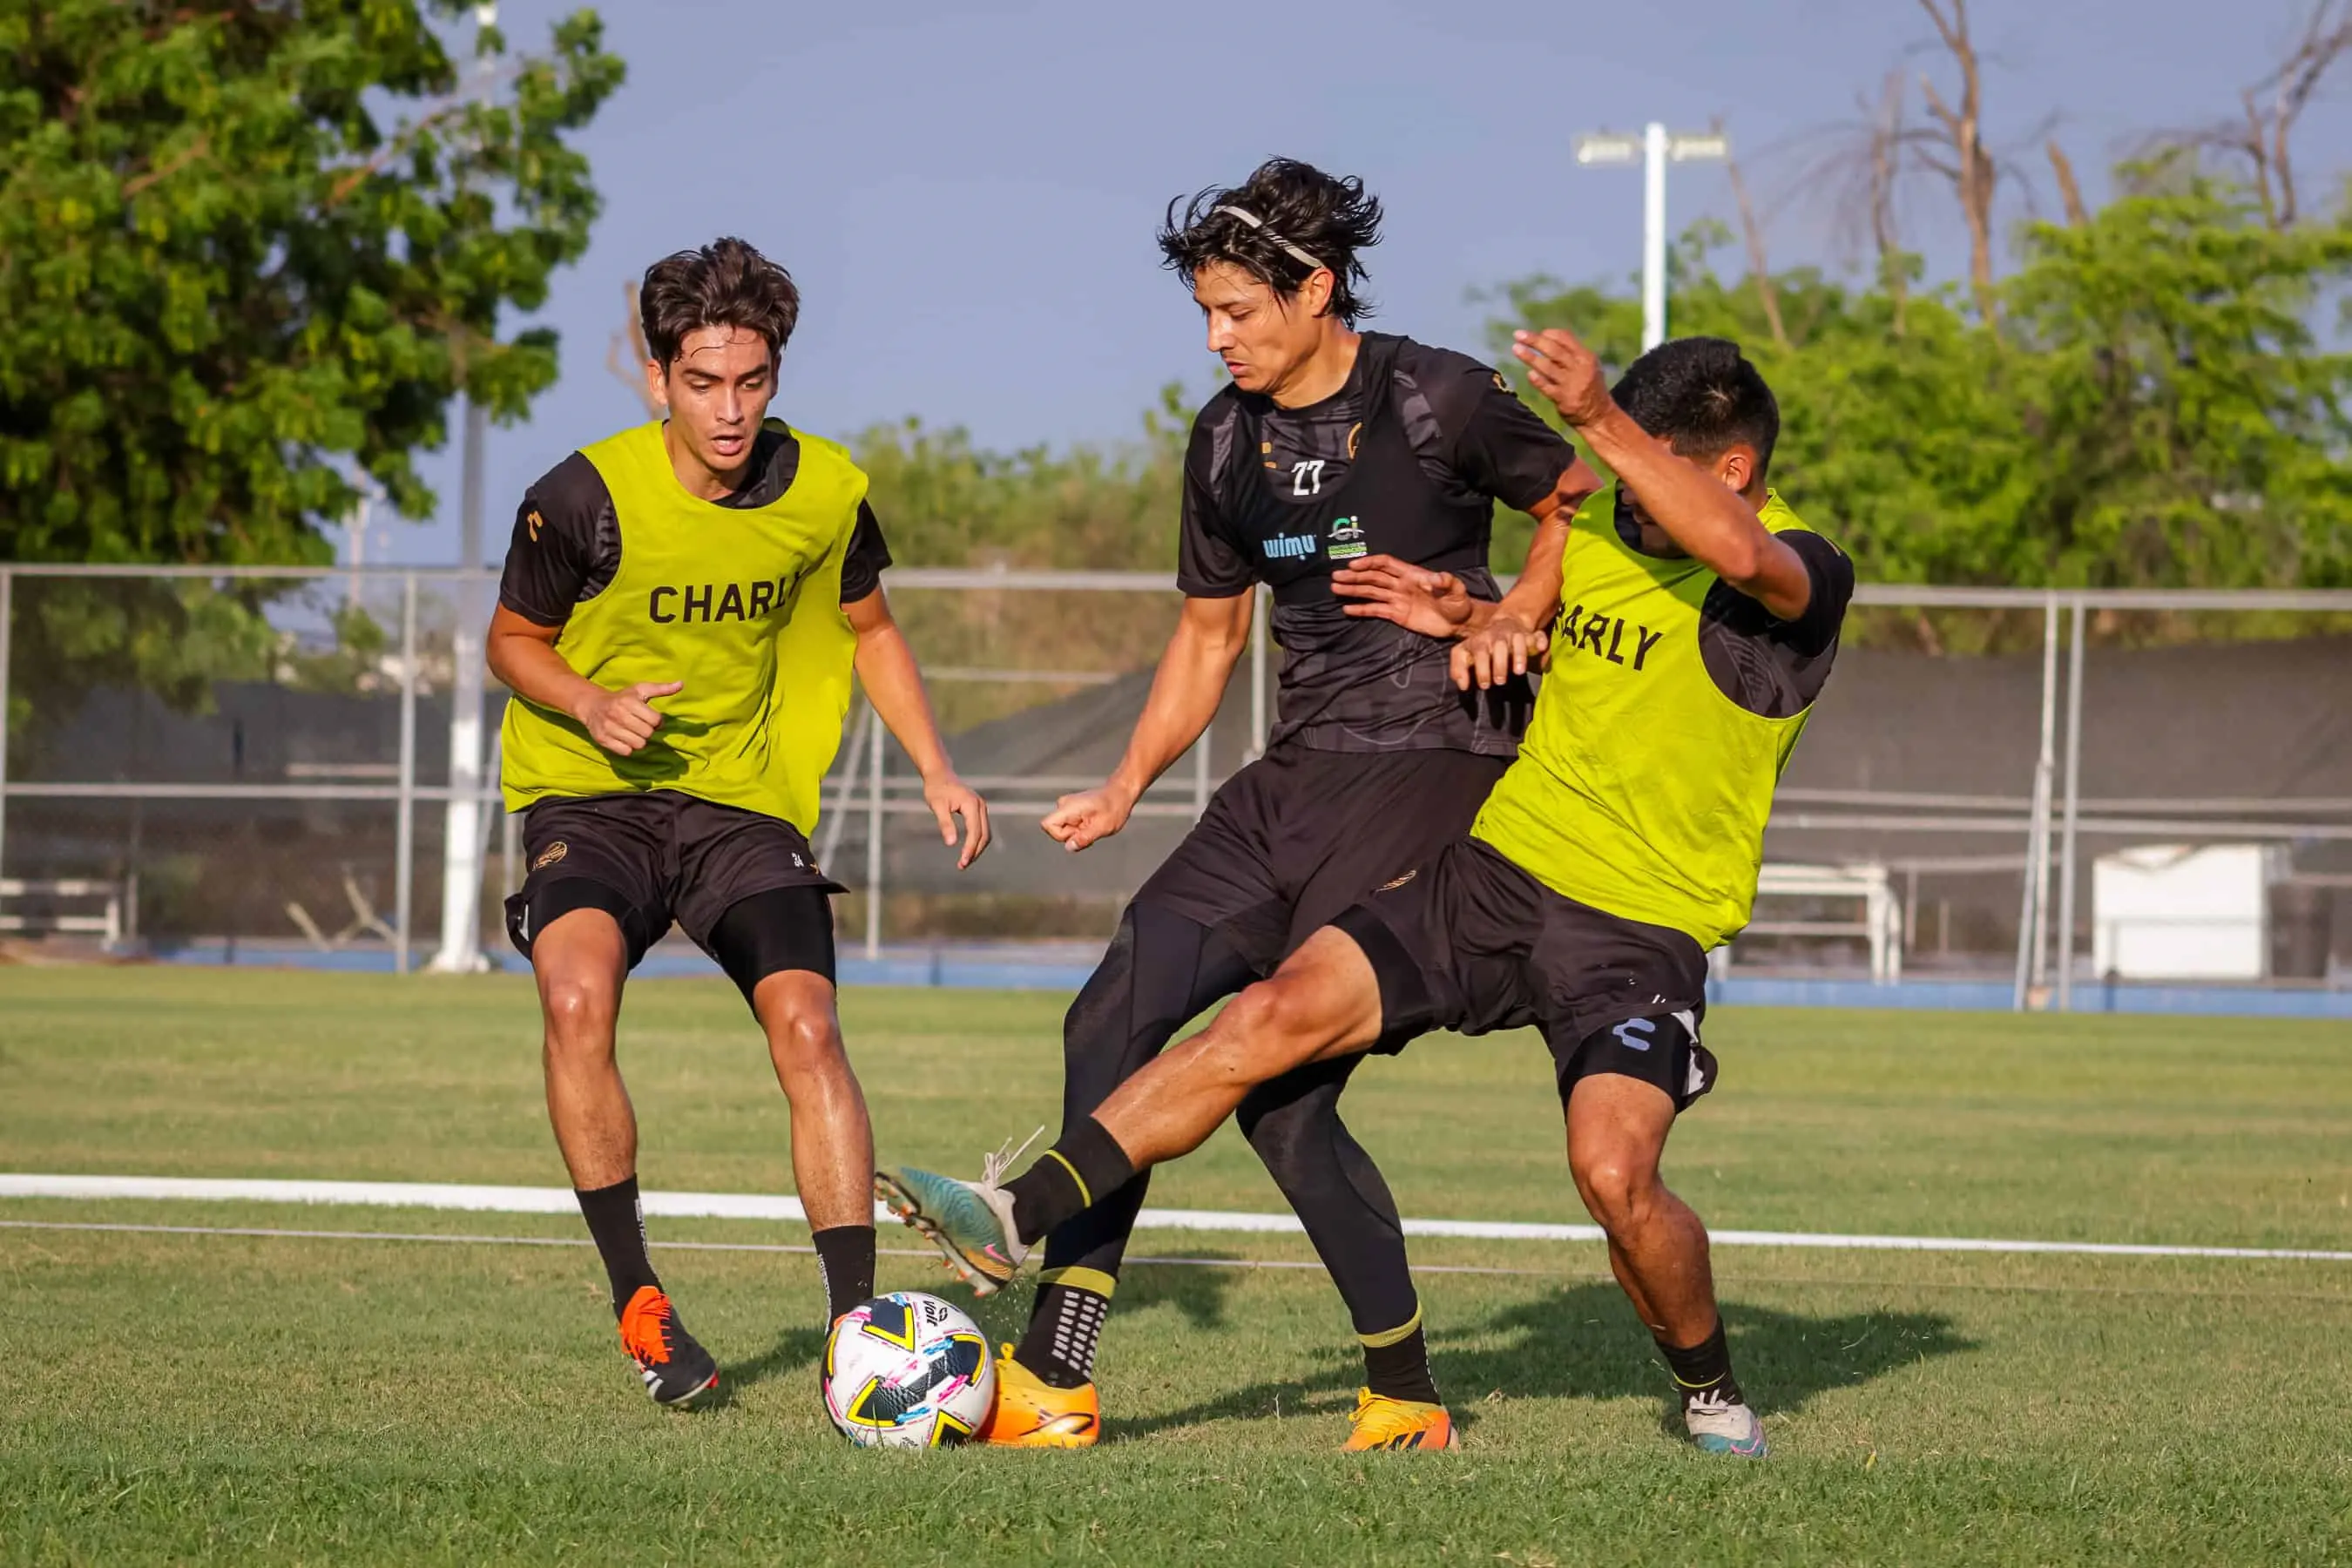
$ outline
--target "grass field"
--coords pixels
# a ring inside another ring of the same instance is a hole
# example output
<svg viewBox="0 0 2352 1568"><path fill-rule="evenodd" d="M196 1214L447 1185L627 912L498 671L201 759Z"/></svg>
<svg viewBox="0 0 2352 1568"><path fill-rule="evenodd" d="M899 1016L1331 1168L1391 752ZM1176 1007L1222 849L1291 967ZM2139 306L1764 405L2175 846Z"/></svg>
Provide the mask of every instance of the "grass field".
<svg viewBox="0 0 2352 1568"><path fill-rule="evenodd" d="M726 1405L690 1417L655 1410L614 1344L597 1265L571 1221L552 1217L229 1205L10 1201L0 1221L350 1230L516 1238L454 1243L0 1228L0 1562L481 1560L1107 1563L2333 1562L2352 1558L2352 1263L1723 1249L1717 1258L1737 1358L1776 1447L1761 1467L1706 1460L1672 1439L1659 1368L1592 1246L1418 1241L1437 1373L1468 1431L1458 1456L1339 1456L1355 1363L1343 1313L1318 1270L1244 1267L1307 1258L1300 1237L1147 1233L1138 1250L1196 1261L1133 1268L1102 1352L1110 1436L1088 1455L859 1453L832 1436L814 1394L818 1288L804 1253L670 1249L656 1258L690 1321L728 1368ZM1750 1011L1709 1019L1724 1083L1676 1134L1671 1178L1718 1227L2352 1248L2352 1032L2341 1025ZM23 968L0 972L0 1169L562 1184L539 1103L532 998L520 983ZM1430 1041L1360 1074L1349 1115L1412 1215L1576 1220L1543 1054L1531 1037ZM973 1165L978 1151L1055 1115L1058 997L857 991L843 1007L887 1158ZM633 990L623 1039L653 1187L788 1191L786 1122L754 1037L723 983L658 982ZM1266 1210L1279 1200L1231 1133L1160 1179L1155 1205ZM756 1248L805 1243L792 1226L658 1222L656 1240ZM884 1285L950 1289L920 1257L886 1257ZM982 1307L993 1332L1015 1329L1026 1297Z"/></svg>

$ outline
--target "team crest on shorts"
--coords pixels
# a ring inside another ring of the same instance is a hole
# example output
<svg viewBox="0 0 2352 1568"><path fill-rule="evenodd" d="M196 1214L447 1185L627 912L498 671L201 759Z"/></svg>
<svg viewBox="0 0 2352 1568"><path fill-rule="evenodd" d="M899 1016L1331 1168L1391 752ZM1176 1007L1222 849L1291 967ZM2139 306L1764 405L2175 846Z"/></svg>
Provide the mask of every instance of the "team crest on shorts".
<svg viewBox="0 0 2352 1568"><path fill-rule="evenodd" d="M551 844L533 860L530 869L536 871L562 861L568 853L568 847L565 842L559 840Z"/></svg>

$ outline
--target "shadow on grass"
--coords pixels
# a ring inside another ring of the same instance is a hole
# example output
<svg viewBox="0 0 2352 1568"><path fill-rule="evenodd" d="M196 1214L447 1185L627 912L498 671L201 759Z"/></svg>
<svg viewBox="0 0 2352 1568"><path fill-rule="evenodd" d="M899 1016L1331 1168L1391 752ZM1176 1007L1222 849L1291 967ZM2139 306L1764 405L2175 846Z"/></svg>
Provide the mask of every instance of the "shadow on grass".
<svg viewBox="0 0 2352 1568"><path fill-rule="evenodd" d="M1480 1404L1491 1395L1604 1400L1646 1396L1660 1400L1670 1430L1679 1432L1678 1415L1665 1407L1671 1382L1649 1336L1613 1282L1555 1288L1537 1300L1506 1308L1477 1326L1432 1333L1432 1365L1438 1384L1465 1430L1476 1424ZM1727 1331L1742 1388L1760 1414L1797 1412L1822 1392L1863 1384L1910 1363L1974 1348L1942 1313L1875 1311L1813 1316L1735 1301L1725 1305ZM1324 1350L1318 1366L1294 1379L1265 1381L1164 1415L1110 1423L1108 1434L1116 1441L1222 1419L1257 1419L1291 1411L1322 1416L1348 1410L1361 1379L1355 1353Z"/></svg>
<svg viewBox="0 0 2352 1568"><path fill-rule="evenodd" d="M735 1393L781 1375L802 1372L813 1377L824 1350L826 1330L812 1326L784 1330L768 1351L747 1361L722 1364L716 1405L724 1405Z"/></svg>

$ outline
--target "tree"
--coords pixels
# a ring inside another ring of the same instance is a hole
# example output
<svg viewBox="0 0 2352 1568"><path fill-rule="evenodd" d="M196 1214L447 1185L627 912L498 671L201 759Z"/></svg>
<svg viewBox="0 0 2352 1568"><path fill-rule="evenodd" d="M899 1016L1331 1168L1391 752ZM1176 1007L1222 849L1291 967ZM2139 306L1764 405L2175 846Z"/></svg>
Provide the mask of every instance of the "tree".
<svg viewBox="0 0 2352 1568"><path fill-rule="evenodd" d="M0 550L16 559L281 563L327 560L320 528L355 501L353 468L369 474L403 515L420 516L433 504L411 456L442 443L446 403L461 391L510 421L557 374L553 333L537 329L499 340L501 310L540 305L552 268L579 256L598 205L583 157L567 143L622 78L592 12L559 23L546 56L509 58L495 27L478 30L479 78L468 84L434 21L457 16L456 0L310 0L282 5L58 0L13 6L0 23L0 293L11 329L0 341Z"/></svg>
<svg viewBox="0 0 2352 1568"><path fill-rule="evenodd" d="M2019 269L1997 283L1992 312L1963 310L1952 287L1899 295L1888 287L1853 289L1801 270L1775 279L1788 341L1775 342L1754 279L1725 284L1707 263L1727 235L1701 225L1675 252L1675 313L1677 334L1714 333L1740 341L1779 393L1784 421L1773 481L1799 510L1836 532L1867 580L2032 585L2252 587L2352 584L2352 361L2316 331L2352 292L2352 222L2273 229L2248 193L2207 179L2139 189L2075 223L2029 227ZM1585 335L1606 363L1622 369L1638 350L1638 306L1630 293L1534 280L1504 290L1508 310L1493 326L1498 353L1514 325L1566 323Z"/></svg>
<svg viewBox="0 0 2352 1568"><path fill-rule="evenodd" d="M446 404L462 392L507 422L556 377L555 336L537 328L500 339L501 313L541 304L552 269L581 254L598 205L583 157L567 142L621 81L622 68L585 10L555 26L545 54L512 57L494 26L475 29L473 64L462 68L445 35L463 8L454 0L22 0L0 15L0 560L318 563L332 559L322 529L349 512L364 475L402 515L424 516L434 504L413 458L443 443ZM260 595L212 595L199 585L48 584L19 606L18 668L41 669L51 692L100 679L141 679L181 701L200 700L210 678L242 672L269 640L251 619Z"/></svg>

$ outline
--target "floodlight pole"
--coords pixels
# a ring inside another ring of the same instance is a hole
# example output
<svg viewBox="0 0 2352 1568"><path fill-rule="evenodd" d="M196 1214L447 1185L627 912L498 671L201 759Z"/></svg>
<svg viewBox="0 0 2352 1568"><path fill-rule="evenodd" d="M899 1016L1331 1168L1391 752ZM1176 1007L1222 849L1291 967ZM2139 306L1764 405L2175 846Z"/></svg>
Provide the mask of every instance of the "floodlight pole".
<svg viewBox="0 0 2352 1568"><path fill-rule="evenodd" d="M1666 174L1667 134L1664 123L1653 121L1646 127L1644 137L1643 324L1643 349L1645 353L1664 342L1666 334Z"/></svg>
<svg viewBox="0 0 2352 1568"><path fill-rule="evenodd" d="M1577 137L1573 145L1574 156L1580 165L1630 166L1638 157L1644 173L1644 218L1643 255L1643 353L1664 342L1667 329L1667 268L1666 168L1669 162L1719 161L1728 157L1728 139L1720 132L1671 132L1662 121L1651 121L1640 136L1602 132Z"/></svg>

